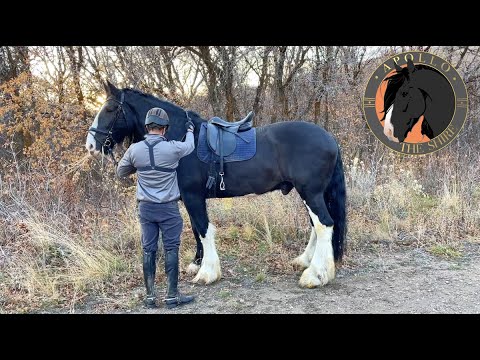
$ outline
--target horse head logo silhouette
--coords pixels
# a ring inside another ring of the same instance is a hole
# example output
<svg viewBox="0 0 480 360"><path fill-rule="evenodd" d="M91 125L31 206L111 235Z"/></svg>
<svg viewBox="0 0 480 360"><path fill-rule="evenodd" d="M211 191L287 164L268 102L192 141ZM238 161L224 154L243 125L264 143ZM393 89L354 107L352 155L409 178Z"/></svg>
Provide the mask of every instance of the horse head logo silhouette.
<svg viewBox="0 0 480 360"><path fill-rule="evenodd" d="M467 109L467 95L465 86L456 70L444 60L433 54L421 52L409 52L409 53L397 55L389 59L376 69L367 86L364 99L364 110L368 125L380 141L394 150L410 154L422 154L435 151L450 143L462 128L466 117Z"/></svg>

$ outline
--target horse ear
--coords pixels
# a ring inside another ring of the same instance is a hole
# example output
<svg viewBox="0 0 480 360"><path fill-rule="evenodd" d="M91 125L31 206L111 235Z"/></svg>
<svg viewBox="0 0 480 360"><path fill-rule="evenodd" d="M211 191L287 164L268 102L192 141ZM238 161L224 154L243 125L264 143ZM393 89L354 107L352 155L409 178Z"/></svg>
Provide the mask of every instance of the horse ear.
<svg viewBox="0 0 480 360"><path fill-rule="evenodd" d="M107 96L112 96L116 97L119 93L121 91L117 88L111 83L107 80L104 86Z"/></svg>
<svg viewBox="0 0 480 360"><path fill-rule="evenodd" d="M410 73L414 72L416 69L414 64L412 60L410 59L408 59L407 62L407 66Z"/></svg>
<svg viewBox="0 0 480 360"><path fill-rule="evenodd" d="M107 82L103 82L102 80L102 84L104 88L106 95L109 96L111 95L109 86L108 85L108 80Z"/></svg>
<svg viewBox="0 0 480 360"><path fill-rule="evenodd" d="M400 67L394 60L394 65L397 72L401 72L402 71L402 67Z"/></svg>

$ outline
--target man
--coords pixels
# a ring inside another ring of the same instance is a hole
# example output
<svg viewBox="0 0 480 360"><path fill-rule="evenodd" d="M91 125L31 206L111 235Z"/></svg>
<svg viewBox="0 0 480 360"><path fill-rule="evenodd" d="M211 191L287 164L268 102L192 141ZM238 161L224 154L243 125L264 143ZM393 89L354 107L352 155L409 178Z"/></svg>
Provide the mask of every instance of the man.
<svg viewBox="0 0 480 360"><path fill-rule="evenodd" d="M143 269L146 292L145 304L147 308L156 308L154 287L155 281L157 244L159 237L159 230L161 231L165 253L165 270L167 277L167 292L164 300L168 309L193 301L195 297L181 295L177 290L179 267L179 253L180 237L183 226L183 220L179 212L178 201L180 196L175 169L178 165L179 160L193 151L195 146L193 133L194 125L190 120L185 123L187 131L185 142L169 141L164 137L169 125L169 118L165 110L158 108L152 108L147 113L145 123L148 133L143 141L131 145L118 164L117 173L118 177L124 177L137 172L137 197L142 236L143 258Z"/></svg>

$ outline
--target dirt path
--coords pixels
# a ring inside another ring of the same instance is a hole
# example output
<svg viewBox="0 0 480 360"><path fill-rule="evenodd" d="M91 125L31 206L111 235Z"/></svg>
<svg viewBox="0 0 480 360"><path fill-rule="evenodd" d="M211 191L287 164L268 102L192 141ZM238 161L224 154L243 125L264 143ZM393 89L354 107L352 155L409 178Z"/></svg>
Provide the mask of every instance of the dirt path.
<svg viewBox="0 0 480 360"><path fill-rule="evenodd" d="M464 248L462 257L450 260L438 258L421 249L406 249L367 251L351 255L348 264L337 272L337 278L333 283L325 287L311 290L299 288L297 284L300 273L286 276L267 276L264 281L258 282L251 276L228 276L228 264L224 264L224 278L218 283L208 286L192 285L182 280L181 290L197 294L197 301L193 304L172 310L168 310L162 307L154 310L147 310L137 306L129 310L108 311L116 313L229 313L480 313L480 246L471 244ZM98 312L88 307L75 312Z"/></svg>

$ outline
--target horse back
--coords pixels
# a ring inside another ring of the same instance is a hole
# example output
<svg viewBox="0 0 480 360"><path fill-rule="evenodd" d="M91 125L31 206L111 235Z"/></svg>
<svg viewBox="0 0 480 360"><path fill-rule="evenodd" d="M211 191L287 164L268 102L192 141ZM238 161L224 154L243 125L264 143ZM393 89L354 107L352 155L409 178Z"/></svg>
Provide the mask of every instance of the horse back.
<svg viewBox="0 0 480 360"><path fill-rule="evenodd" d="M337 154L337 143L332 134L321 127L312 123L299 121L287 121L272 124L257 128L258 136L263 135L268 139L265 140L272 142L280 148L284 148L290 152L299 152L303 153L314 152L330 153Z"/></svg>

